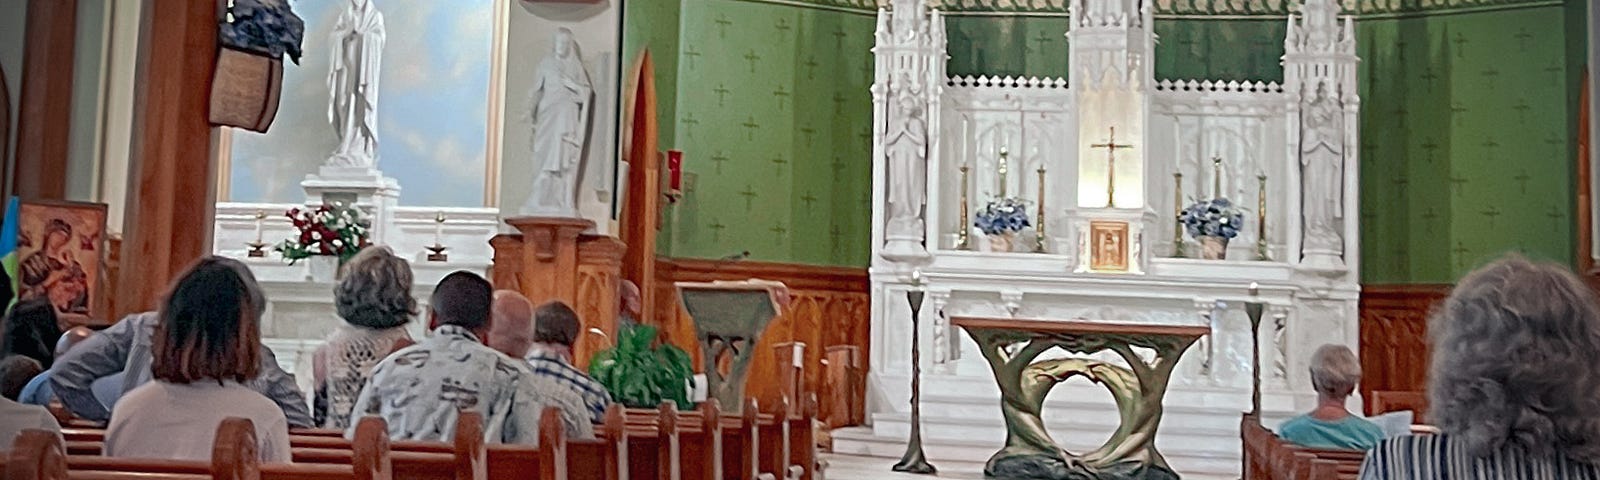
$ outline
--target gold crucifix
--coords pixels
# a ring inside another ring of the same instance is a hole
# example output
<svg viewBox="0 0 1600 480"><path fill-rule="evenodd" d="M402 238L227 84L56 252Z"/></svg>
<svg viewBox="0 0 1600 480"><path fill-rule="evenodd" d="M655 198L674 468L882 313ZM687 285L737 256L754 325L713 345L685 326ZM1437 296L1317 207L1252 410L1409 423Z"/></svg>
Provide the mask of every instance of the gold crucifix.
<svg viewBox="0 0 1600 480"><path fill-rule="evenodd" d="M1109 139L1104 143L1091 145L1091 148L1104 148L1108 150L1108 189L1107 193L1108 197L1107 208L1115 208L1115 201L1114 197L1115 187L1115 152L1119 149L1131 149L1134 145L1126 144L1117 144L1115 141L1115 127L1110 127Z"/></svg>

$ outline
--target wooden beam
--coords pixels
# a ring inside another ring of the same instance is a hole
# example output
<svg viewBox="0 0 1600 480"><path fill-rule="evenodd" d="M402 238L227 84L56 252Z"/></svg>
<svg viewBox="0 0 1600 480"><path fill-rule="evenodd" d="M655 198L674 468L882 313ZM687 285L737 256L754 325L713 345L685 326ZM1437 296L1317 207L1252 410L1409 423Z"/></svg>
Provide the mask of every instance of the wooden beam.
<svg viewBox="0 0 1600 480"><path fill-rule="evenodd" d="M77 0L28 0L22 78L18 109L18 131L12 191L23 198L60 200L65 198L73 81Z"/></svg>
<svg viewBox="0 0 1600 480"><path fill-rule="evenodd" d="M130 163L130 177L116 306L118 315L154 309L169 284L189 264L209 251L215 206L215 157L212 150L213 130L207 119L213 62L217 53L217 2L180 0L146 0L142 16L134 112L133 153Z"/></svg>
<svg viewBox="0 0 1600 480"><path fill-rule="evenodd" d="M658 128L657 105L652 58L648 48L641 55L633 70L633 88L627 96L628 114L631 144L626 146L625 157L629 163L628 176L623 187L627 192L622 213L621 239L627 247L622 264L622 277L635 283L641 291L641 322L654 317L658 305L656 281L656 242L660 224L662 194L661 189L661 161L658 150Z"/></svg>

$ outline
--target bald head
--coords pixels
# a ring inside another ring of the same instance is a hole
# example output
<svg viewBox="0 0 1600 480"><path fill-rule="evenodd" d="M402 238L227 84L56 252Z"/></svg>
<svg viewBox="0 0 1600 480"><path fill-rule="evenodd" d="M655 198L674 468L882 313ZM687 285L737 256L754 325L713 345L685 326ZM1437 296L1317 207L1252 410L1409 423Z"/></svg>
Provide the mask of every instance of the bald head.
<svg viewBox="0 0 1600 480"><path fill-rule="evenodd" d="M499 290L494 292L492 307L492 329L489 338L489 346L494 349L514 358L524 358L533 344L534 316L534 307L528 299L519 293L508 290Z"/></svg>
<svg viewBox="0 0 1600 480"><path fill-rule="evenodd" d="M94 332L93 330L82 326L78 326L72 328L65 332L58 340L55 347L54 356L58 359L79 342L92 336Z"/></svg>
<svg viewBox="0 0 1600 480"><path fill-rule="evenodd" d="M631 318L637 319L642 313L642 294L640 289L634 282L627 280L622 280L619 284L619 313L629 316Z"/></svg>

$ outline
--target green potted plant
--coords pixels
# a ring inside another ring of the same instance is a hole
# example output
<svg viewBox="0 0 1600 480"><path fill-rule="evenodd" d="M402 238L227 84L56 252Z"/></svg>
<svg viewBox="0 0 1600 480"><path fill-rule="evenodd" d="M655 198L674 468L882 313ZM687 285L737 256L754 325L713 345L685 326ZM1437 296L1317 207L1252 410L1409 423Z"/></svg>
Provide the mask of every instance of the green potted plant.
<svg viewBox="0 0 1600 480"><path fill-rule="evenodd" d="M672 400L681 408L692 408L687 394L694 374L690 357L686 352L670 344L656 341L658 329L648 325L637 325L624 328L618 332L616 346L596 353L589 362L590 375L607 388L614 401L629 407L653 408L665 400Z"/></svg>

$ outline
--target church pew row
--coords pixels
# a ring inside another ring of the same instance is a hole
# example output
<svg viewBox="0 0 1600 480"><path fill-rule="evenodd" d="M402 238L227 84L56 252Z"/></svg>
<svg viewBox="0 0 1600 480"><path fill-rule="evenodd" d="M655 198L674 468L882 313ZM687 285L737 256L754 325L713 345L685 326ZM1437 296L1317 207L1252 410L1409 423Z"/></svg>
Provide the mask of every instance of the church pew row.
<svg viewBox="0 0 1600 480"><path fill-rule="evenodd" d="M816 459L811 426L817 403L810 397L803 415L791 418L785 401L770 414L760 414L754 400L748 401L741 416L723 415L715 402L704 402L699 410L679 413L670 404L651 410L613 408L598 431L601 440L564 440L565 455L544 452L542 448L512 445L482 446L481 425L476 414L463 414L457 428L471 428L476 433L458 432L456 445L434 442L397 441L390 443L390 460L396 478L439 479L499 479L526 478L528 472L550 470L550 478L563 478L558 472L565 471L573 478L618 478L624 469L634 478L694 479L759 478L763 472L774 478L814 478ZM318 431L310 435L296 429L291 436L295 462L313 464L349 464L353 459L353 442ZM64 437L97 455L103 430L72 428L64 430ZM486 476L470 474L474 463L484 465ZM558 421L541 433L564 431ZM462 444L462 439L479 439L477 446Z"/></svg>
<svg viewBox="0 0 1600 480"><path fill-rule="evenodd" d="M1263 426L1255 415L1245 414L1241 422L1241 435L1244 455L1243 480L1345 480L1358 478L1360 466L1366 454L1360 451L1306 448L1288 443Z"/></svg>
<svg viewBox="0 0 1600 480"><path fill-rule="evenodd" d="M26 430L14 443L0 471L5 473L4 478L15 480L210 480L391 480L387 432L382 420L362 421L357 428L352 461L343 465L331 464L259 463L254 426L246 419L228 418L217 428L211 461L190 461L114 458L94 456L71 456L66 454L63 442L54 434L40 430Z"/></svg>

